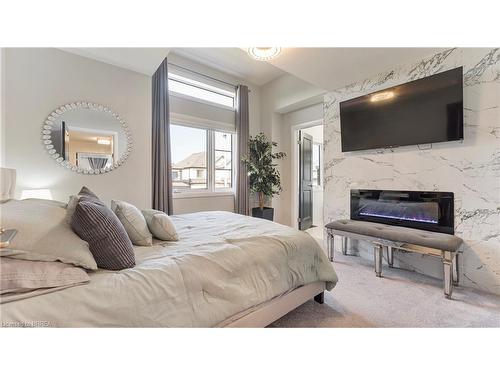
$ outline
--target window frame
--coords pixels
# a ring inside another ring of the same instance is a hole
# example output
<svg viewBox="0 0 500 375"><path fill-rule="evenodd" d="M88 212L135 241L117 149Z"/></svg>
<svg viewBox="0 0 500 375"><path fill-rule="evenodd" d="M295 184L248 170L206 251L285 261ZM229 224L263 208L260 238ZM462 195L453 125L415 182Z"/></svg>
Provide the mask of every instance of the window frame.
<svg viewBox="0 0 500 375"><path fill-rule="evenodd" d="M201 98L178 92L172 91L169 84L169 95L213 106L218 107L223 109L235 111L236 107L236 90L232 92L215 87L202 82L197 82L196 80L180 75L176 73L169 73L168 78L169 82L174 81L181 84L193 87L198 89L207 91L216 94L227 97L232 99L234 105L230 106L226 105Z"/></svg>
<svg viewBox="0 0 500 375"><path fill-rule="evenodd" d="M209 128L201 126L195 126L173 123L171 125L201 129L206 132L207 173L207 188L203 189L189 189L177 191L173 190L173 199L181 199L201 197L223 196L235 195L235 187L237 163L235 162L237 155L235 146L236 144L236 132L230 131L223 129L221 130ZM231 188L215 188L215 133L218 132L225 133L231 135L231 160L232 164L231 179Z"/></svg>

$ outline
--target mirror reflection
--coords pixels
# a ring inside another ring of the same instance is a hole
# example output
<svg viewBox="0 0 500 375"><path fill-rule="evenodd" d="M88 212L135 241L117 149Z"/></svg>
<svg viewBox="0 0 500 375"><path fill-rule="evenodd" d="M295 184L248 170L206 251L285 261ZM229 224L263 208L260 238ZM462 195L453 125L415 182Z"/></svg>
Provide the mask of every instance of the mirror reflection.
<svg viewBox="0 0 500 375"><path fill-rule="evenodd" d="M107 108L89 103L87 106L74 106L70 109L60 113L55 112L51 115L52 119L45 123L50 122L50 140L48 148L53 157L57 155L57 161L67 167L81 173L104 173L120 165L127 156L130 150L130 135L123 121L117 115Z"/></svg>

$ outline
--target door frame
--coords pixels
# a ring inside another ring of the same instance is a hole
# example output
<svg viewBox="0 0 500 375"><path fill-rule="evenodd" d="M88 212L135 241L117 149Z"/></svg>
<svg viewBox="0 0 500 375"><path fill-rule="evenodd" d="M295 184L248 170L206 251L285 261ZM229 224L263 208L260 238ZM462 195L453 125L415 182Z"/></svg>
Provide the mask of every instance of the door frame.
<svg viewBox="0 0 500 375"><path fill-rule="evenodd" d="M291 140L292 173L292 209L291 213L292 219L292 227L298 230L299 206L299 152L298 135L298 131L301 130L320 125L324 125L323 119L319 119L295 125L292 126L291 136Z"/></svg>

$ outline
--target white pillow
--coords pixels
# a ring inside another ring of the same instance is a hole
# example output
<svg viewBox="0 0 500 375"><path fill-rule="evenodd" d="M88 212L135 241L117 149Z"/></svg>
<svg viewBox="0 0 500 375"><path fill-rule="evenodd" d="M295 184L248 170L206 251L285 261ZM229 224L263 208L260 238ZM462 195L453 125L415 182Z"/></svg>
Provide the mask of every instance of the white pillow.
<svg viewBox="0 0 500 375"><path fill-rule="evenodd" d="M142 210L142 214L143 214L146 221L149 229L154 236L159 239L167 241L178 241L179 239L175 226L171 220L165 212L149 209L147 210Z"/></svg>
<svg viewBox="0 0 500 375"><path fill-rule="evenodd" d="M66 217L66 221L70 226L71 224L71 220L74 213L80 197L79 195L71 195L68 202L66 209L67 210Z"/></svg>
<svg viewBox="0 0 500 375"><path fill-rule="evenodd" d="M132 243L138 246L152 246L152 235L148 228L146 221L140 210L131 204L123 201L118 201L112 200L111 204L111 208L123 225Z"/></svg>
<svg viewBox="0 0 500 375"><path fill-rule="evenodd" d="M11 200L0 204L0 224L3 229L17 229L17 234L12 240L8 248L0 250L0 255L25 260L52 261L59 261L94 270L98 268L87 243L78 237L66 221L66 210L61 203L47 200L30 199L26 200Z"/></svg>

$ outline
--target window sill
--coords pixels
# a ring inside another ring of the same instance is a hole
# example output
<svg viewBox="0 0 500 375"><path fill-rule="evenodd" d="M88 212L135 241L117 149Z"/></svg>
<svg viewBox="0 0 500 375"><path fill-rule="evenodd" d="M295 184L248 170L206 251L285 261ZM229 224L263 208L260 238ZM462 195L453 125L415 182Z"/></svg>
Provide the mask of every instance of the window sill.
<svg viewBox="0 0 500 375"><path fill-rule="evenodd" d="M218 192L189 192L177 193L173 193L173 199L181 199L202 198L218 197L229 196L233 196L236 194L232 191L222 191Z"/></svg>

